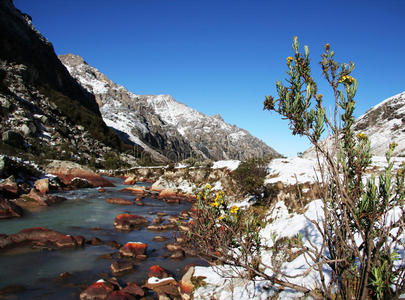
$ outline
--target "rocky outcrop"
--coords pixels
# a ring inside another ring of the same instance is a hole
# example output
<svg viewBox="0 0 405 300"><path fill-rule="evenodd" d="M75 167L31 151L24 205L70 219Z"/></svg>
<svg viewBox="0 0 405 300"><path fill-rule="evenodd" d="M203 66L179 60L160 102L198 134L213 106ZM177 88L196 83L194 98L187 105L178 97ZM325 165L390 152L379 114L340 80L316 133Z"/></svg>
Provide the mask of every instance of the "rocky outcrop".
<svg viewBox="0 0 405 300"><path fill-rule="evenodd" d="M193 156L198 156L215 160L228 159L244 159L248 157L262 157L268 155L279 156L274 150L258 139L250 135L247 131L225 122L220 115L209 117L175 100L169 95L137 95L114 83L96 69L85 62L83 58L77 55L68 54L59 56L74 78L86 89L95 95L105 122L117 131L121 132L121 136L140 146L146 151L153 154L154 158L177 161Z"/></svg>
<svg viewBox="0 0 405 300"><path fill-rule="evenodd" d="M81 236L71 236L42 227L36 227L32 228L24 229L18 233L11 235L0 235L0 249L17 246L28 243L34 246L49 246L58 248L73 247L79 247L83 246L85 239Z"/></svg>
<svg viewBox="0 0 405 300"><path fill-rule="evenodd" d="M102 176L95 173L90 169L86 167L80 165L76 163L65 161L60 161L54 160L45 167L47 172L59 177L63 182L64 184L69 185L75 178L79 178L87 180L93 187L109 187L114 186L113 183L102 177Z"/></svg>
<svg viewBox="0 0 405 300"><path fill-rule="evenodd" d="M373 107L355 121L355 123L353 127L355 136L361 133L366 135L370 141L370 149L372 154L379 156L384 156L388 149L390 143L395 142L397 146L393 153L394 156L405 156L405 92L403 92L385 100ZM329 137L323 141L323 145L329 149L335 149L333 138ZM304 152L304 158L316 158L316 154L313 147Z"/></svg>
<svg viewBox="0 0 405 300"><path fill-rule="evenodd" d="M18 154L27 156L31 159L63 157L70 160L80 160L84 162L96 161L101 162L106 154L123 149L123 145L118 136L113 130L109 129L103 121L94 95L85 90L71 76L55 54L52 44L37 31L32 24L31 17L21 12L15 8L11 0L1 0L0 5L0 142L2 146L2 151L14 155Z"/></svg>
<svg viewBox="0 0 405 300"><path fill-rule="evenodd" d="M144 243L136 242L129 242L127 243L121 247L119 251L121 255L128 257L137 257L142 256L146 254L146 250L148 245Z"/></svg>

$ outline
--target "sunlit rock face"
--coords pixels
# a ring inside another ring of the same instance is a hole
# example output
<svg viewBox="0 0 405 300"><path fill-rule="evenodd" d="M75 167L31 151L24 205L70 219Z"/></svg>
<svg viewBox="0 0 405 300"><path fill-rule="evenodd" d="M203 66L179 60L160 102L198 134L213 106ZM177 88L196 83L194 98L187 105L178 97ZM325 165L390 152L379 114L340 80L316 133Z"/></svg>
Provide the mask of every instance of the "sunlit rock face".
<svg viewBox="0 0 405 300"><path fill-rule="evenodd" d="M225 122L220 115L207 116L177 101L171 95L138 95L130 92L122 86L115 84L95 68L87 64L81 56L70 54L58 56L72 75L84 88L95 95L105 122L130 141L141 146L147 151L153 154L156 159L164 157L170 160L178 160L192 155L215 160L228 159L244 159L248 157L261 157L267 155L278 155L273 149L247 131Z"/></svg>

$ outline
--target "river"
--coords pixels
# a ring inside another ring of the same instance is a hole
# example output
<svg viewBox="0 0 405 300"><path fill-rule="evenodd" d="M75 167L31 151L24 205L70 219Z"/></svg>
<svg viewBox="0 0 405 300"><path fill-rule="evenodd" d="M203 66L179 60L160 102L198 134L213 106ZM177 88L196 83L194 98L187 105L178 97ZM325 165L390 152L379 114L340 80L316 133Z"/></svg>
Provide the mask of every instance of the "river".
<svg viewBox="0 0 405 300"><path fill-rule="evenodd" d="M157 235L173 238L173 231L154 232L144 229L127 232L118 231L114 228L113 223L116 216L121 213L131 213L146 217L151 221L155 218L157 212L164 212L169 215L178 215L182 210L190 208L191 204L182 202L178 204L168 204L164 201L147 197L143 199L145 206L129 205L118 205L106 203L105 199L111 197L118 197L126 199L134 199L133 194L118 192L125 187L122 183L122 179L114 178L108 178L117 186L110 188L106 188L106 193L101 193L96 189L83 189L57 193L69 200L50 207L45 207L36 212L28 213L19 219L9 219L0 221L0 233L11 234L16 233L22 229L32 227L44 227L67 234L84 236L88 241L95 236L105 242L114 241L124 245L128 241L147 243L148 247L147 253L148 257L146 261L137 261L134 271L118 278L123 282L131 281L141 285L147 277L149 267L157 264L169 271L178 281L181 277L183 268L188 264L206 265L203 261L195 257L187 257L181 260L174 260L167 258L168 251L164 248L165 242L156 242L152 239ZM116 258L117 249L104 244L96 246L90 245L77 249L66 249L50 251L26 249L16 249L0 252L0 289L12 285L25 287L22 291L6 297L6 299L78 299L83 288L104 276L111 276L110 265ZM56 280L62 272L68 272L72 275L67 280ZM115 259L105 259L99 257L113 252Z"/></svg>

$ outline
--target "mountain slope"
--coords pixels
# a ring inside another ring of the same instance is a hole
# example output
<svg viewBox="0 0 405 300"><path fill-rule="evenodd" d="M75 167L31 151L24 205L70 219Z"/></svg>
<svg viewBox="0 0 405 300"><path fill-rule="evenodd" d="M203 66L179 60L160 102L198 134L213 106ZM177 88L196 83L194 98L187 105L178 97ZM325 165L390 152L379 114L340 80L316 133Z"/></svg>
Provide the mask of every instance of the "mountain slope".
<svg viewBox="0 0 405 300"><path fill-rule="evenodd" d="M192 156L198 156L215 160L230 159L243 159L254 156L279 155L274 150L258 139L250 135L247 131L228 124L218 115L211 117L205 115L175 100L169 95L137 95L128 91L123 87L114 83L103 74L89 65L79 56L71 54L58 56L72 75L82 86L95 95L105 122L110 126L118 131L125 133L129 140L139 145L156 157L163 156L170 160L180 160Z"/></svg>
<svg viewBox="0 0 405 300"><path fill-rule="evenodd" d="M398 144L393 154L395 156L405 156L405 92L402 92L383 101L369 110L357 119L353 127L355 134L363 133L367 135L370 141L372 154L379 156L384 156L390 143L394 142ZM303 153L305 158L315 157L315 153L312 147ZM331 146L331 139L330 137L325 140Z"/></svg>
<svg viewBox="0 0 405 300"><path fill-rule="evenodd" d="M39 33L33 26L30 17L16 9L11 0L0 0L0 136L0 152L8 154L28 156L33 159L40 157L45 158L62 158L72 160L79 160L84 163L88 163L92 159L99 159L114 149L125 150L125 147L118 136L103 122L98 106L93 95L81 87L72 77L57 57L50 42Z"/></svg>

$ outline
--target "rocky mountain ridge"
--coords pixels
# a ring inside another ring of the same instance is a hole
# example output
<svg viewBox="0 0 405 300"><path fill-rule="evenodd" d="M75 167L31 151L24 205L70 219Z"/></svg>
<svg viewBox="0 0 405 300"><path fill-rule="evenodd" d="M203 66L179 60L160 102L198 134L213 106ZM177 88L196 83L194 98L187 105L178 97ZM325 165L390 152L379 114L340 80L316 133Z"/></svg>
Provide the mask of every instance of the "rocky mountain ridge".
<svg viewBox="0 0 405 300"><path fill-rule="evenodd" d="M371 153L377 156L384 156L390 143L395 142L397 146L393 153L394 156L400 156L405 157L405 91L385 100L370 109L356 120L353 128L354 128L355 135L362 133L367 135L370 141ZM304 152L304 158L310 158L315 157L315 152L312 147ZM332 141L329 136L324 142L330 147L332 146Z"/></svg>
<svg viewBox="0 0 405 300"><path fill-rule="evenodd" d="M211 117L205 115L177 101L171 95L138 95L130 92L123 87L114 83L95 68L87 64L80 56L72 54L58 56L71 74L82 86L95 95L105 122L132 142L138 145L158 159L166 158L166 159L178 161L191 156L197 156L214 160L231 159L244 159L250 157L262 157L268 155L278 156L279 154L260 140L250 135L247 131L226 123L219 114Z"/></svg>
<svg viewBox="0 0 405 300"><path fill-rule="evenodd" d="M33 27L30 17L16 9L11 0L1 0L0 5L0 143L0 151L5 154L23 156L29 159L54 158L72 160L87 164L92 160L102 160L103 156L111 152L117 153L126 149L119 138L103 121L94 96L79 85L71 76L55 54L52 44Z"/></svg>

